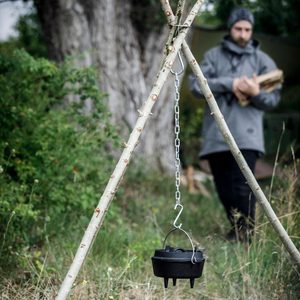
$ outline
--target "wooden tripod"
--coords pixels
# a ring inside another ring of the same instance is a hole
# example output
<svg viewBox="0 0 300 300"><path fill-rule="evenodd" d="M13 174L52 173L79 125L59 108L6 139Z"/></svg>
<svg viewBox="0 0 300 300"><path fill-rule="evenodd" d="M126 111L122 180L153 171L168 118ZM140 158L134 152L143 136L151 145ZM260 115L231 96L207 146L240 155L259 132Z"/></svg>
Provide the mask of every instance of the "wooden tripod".
<svg viewBox="0 0 300 300"><path fill-rule="evenodd" d="M170 44L167 44L168 53L154 83L149 96L140 110L138 110L138 118L133 130L117 164L103 193L82 239L73 261L63 282L62 283L56 299L61 300L66 299L90 249L95 238L103 222L105 215L123 177L129 163L130 159L151 112L152 107L158 99L159 94L169 74L178 52L180 48L182 48L187 60L196 76L200 86L217 124L237 162L255 196L262 206L270 221L280 237L287 250L300 267L300 254L278 219L247 164L235 142L219 109L213 95L210 90L197 62L185 41L187 32L199 10L203 0L197 0L183 24L178 27L178 34ZM161 0L162 6L169 23L172 28L178 25L172 11L168 0ZM174 30L172 29L168 40L172 41ZM182 7L183 0L179 0L178 7ZM177 11L181 13L180 8Z"/></svg>

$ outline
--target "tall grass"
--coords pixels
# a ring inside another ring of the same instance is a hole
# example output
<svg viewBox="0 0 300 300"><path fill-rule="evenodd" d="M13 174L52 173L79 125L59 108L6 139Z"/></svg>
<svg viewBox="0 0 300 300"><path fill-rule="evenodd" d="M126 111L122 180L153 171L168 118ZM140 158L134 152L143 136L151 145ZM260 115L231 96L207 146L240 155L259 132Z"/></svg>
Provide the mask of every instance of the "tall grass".
<svg viewBox="0 0 300 300"><path fill-rule="evenodd" d="M196 280L194 289L190 289L188 280L179 280L176 287L163 288L163 280L154 276L152 272L151 259L155 249L161 247L163 239L170 228L176 214L174 210L174 188L173 179L154 172L138 165L133 164L130 168L125 180L110 208L97 238L72 291L71 299L286 299L300 299L300 273L289 256L261 209L257 206L257 222L255 236L250 246L226 242L223 237L229 227L222 208L219 203L212 182L205 183L211 194L210 197L189 194L183 188L182 195L183 213L181 217L182 226L192 235L197 244L204 248L206 259L203 276ZM50 238L42 248L28 249L28 257L23 257L23 268L8 274L2 274L0 290L1 299L52 299L57 291L77 248L90 216L83 216L65 228L57 228L57 236ZM300 244L300 212L298 176L296 172L300 165L299 161L289 166L279 168L273 182L271 201L275 211L298 248ZM175 233L170 241L186 248L191 246L185 236ZM270 182L264 182L264 188L267 193Z"/></svg>

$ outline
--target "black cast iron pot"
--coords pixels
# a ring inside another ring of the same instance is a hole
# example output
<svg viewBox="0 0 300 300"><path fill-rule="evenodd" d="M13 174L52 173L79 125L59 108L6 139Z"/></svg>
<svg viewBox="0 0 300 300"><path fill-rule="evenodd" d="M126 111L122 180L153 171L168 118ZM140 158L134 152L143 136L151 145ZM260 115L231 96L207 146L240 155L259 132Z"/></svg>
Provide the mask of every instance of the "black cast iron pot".
<svg viewBox="0 0 300 300"><path fill-rule="evenodd" d="M202 274L204 263L205 260L201 251L199 250L194 251L192 250L186 250L179 248L174 248L166 245L165 249L156 249L154 255L151 259L152 259L152 263L154 275L160 277L164 278L165 289L168 285L169 278L173 278L173 284L175 287L177 278L182 279L190 279L190 285L192 289L194 286L195 278L199 278Z"/></svg>
<svg viewBox="0 0 300 300"><path fill-rule="evenodd" d="M168 286L168 282L169 278L173 278L173 286L176 286L176 279L190 279L190 287L193 288L195 278L199 278L202 274L205 259L204 259L202 251L198 250L185 250L181 248L174 248L166 245L165 249L156 249L153 257L151 258L153 267L154 275L160 277L164 277L164 285L166 289Z"/></svg>

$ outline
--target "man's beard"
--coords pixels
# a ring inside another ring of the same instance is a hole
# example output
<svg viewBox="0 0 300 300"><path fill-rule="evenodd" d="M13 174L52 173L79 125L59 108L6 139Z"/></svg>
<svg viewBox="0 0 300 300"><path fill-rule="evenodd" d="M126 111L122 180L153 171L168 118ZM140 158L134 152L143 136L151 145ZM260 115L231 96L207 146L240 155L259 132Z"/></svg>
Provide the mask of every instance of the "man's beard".
<svg viewBox="0 0 300 300"><path fill-rule="evenodd" d="M249 40L245 40L245 39L240 38L236 40L236 43L241 47L245 47L247 44Z"/></svg>

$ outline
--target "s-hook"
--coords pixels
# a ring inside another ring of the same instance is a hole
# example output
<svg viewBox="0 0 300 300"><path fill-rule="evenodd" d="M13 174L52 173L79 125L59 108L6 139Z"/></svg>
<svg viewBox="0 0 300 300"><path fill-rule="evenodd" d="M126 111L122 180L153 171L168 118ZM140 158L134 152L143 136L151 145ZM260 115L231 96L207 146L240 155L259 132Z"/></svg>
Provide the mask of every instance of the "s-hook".
<svg viewBox="0 0 300 300"><path fill-rule="evenodd" d="M177 203L174 208L176 211L177 207L180 207L180 209L173 223L173 226L178 229L181 229L182 223L181 223L178 225L176 224L183 210L183 206L181 204Z"/></svg>

